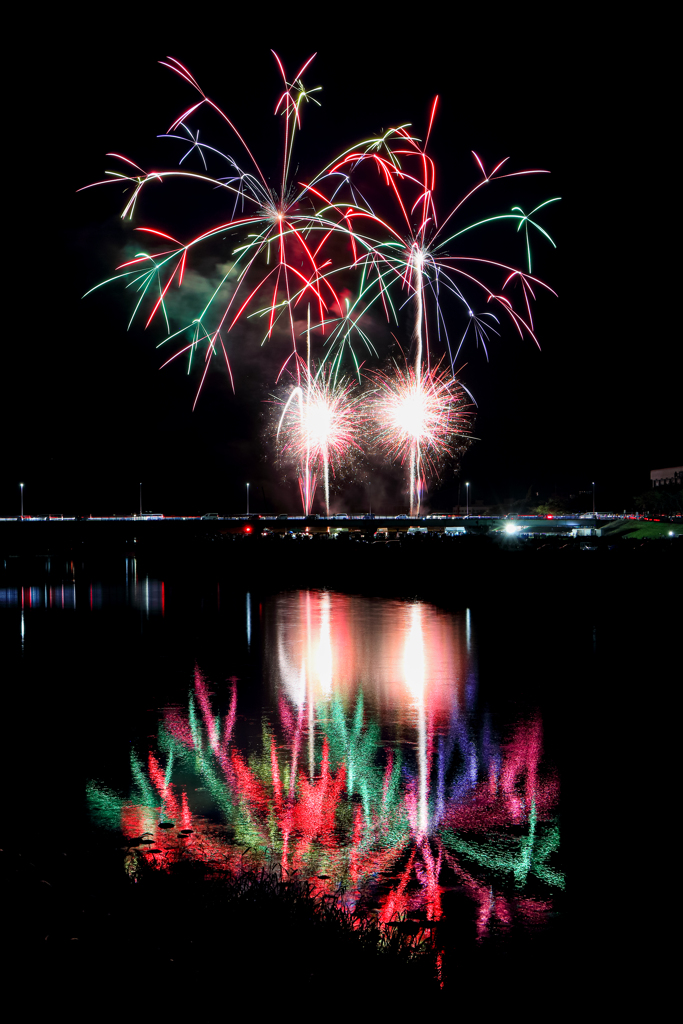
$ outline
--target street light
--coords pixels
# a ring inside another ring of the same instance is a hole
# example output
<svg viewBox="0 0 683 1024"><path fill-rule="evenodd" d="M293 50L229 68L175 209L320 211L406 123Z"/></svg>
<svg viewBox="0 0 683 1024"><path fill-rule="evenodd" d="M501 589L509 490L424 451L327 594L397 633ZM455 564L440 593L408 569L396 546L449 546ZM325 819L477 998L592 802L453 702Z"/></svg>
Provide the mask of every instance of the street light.
<svg viewBox="0 0 683 1024"><path fill-rule="evenodd" d="M139 515L142 516L142 494L141 490L142 484L140 481L139 488Z"/></svg>
<svg viewBox="0 0 683 1024"><path fill-rule="evenodd" d="M470 486L469 482L466 482L466 517L470 516L469 515L469 486Z"/></svg>
<svg viewBox="0 0 683 1024"><path fill-rule="evenodd" d="M247 481L246 486L246 490L247 498L246 509L248 515L249 513L249 489L250 485Z"/></svg>
<svg viewBox="0 0 683 1024"><path fill-rule="evenodd" d="M593 498L593 516L595 516L595 481L592 482Z"/></svg>
<svg viewBox="0 0 683 1024"><path fill-rule="evenodd" d="M23 520L24 515L23 508L23 493L24 483L20 483L21 506L21 519Z"/></svg>

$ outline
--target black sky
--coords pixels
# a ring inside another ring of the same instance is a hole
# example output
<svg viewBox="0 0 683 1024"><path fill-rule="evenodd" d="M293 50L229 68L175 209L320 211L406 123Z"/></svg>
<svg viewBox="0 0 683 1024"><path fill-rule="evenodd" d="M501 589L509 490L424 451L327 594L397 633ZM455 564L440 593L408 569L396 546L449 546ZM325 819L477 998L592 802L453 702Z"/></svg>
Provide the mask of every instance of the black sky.
<svg viewBox="0 0 683 1024"><path fill-rule="evenodd" d="M77 188L102 177L108 150L127 154L144 165L171 166L175 152L157 137L192 98L191 90L157 63L170 53L190 67L206 91L231 114L268 170L276 172L278 128L271 109L279 86L271 46L290 67L319 51L306 81L323 86L321 110L306 109L299 150L302 176L366 134L399 122L412 122L420 135L432 95L442 97L431 149L438 165L442 212L473 182L472 148L490 162L508 156L514 168L545 167L551 178L519 189L524 198L563 196L544 221L559 246L556 252L539 243L536 270L560 295L538 303L537 324L542 351L507 327L486 358L472 344L464 354L463 379L478 400L477 442L467 455L461 474L484 499L588 487L595 478L609 502L646 488L650 468L681 462L681 432L678 426L677 319L669 241L670 186L661 171L671 139L665 62L657 64L653 33L617 35L605 25L590 30L560 12L545 19L435 16L424 31L413 24L325 25L307 30L236 20L226 8L207 7L186 22L144 31L102 11L95 22L55 19L17 58L9 85L12 131L6 217L13 243L5 297L5 455L0 494L0 516L18 513L18 481L25 481L26 511L101 514L136 510L139 480L144 481L144 506L169 512L242 510L245 480L252 480L252 505L296 510L295 489L284 485L261 440L268 382L250 355L233 398L224 373L215 372L194 414L191 410L196 382L178 369L160 371L159 330L126 332L128 301L116 288L84 301L80 295L108 274L124 239L117 221L122 196L115 187L78 193ZM458 487L450 474L432 504L451 507ZM228 147L227 134L216 124L212 142ZM187 219L208 215L204 197ZM364 502L363 488L356 488L351 503ZM502 205L491 192L490 213Z"/></svg>

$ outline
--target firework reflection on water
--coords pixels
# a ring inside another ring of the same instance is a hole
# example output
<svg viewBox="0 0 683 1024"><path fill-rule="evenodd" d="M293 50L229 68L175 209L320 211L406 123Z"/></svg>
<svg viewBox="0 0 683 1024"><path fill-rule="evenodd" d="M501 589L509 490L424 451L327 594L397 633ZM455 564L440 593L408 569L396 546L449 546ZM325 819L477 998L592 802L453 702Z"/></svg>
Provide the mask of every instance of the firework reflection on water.
<svg viewBox="0 0 683 1024"><path fill-rule="evenodd" d="M371 914L387 929L409 918L424 929L423 940L434 956L450 955L444 924L467 902L473 942L517 928L536 928L546 920L565 884L559 863L558 776L543 754L541 714L490 717L478 694L477 645L471 641L469 613L450 614L423 602L385 601L329 592L283 593L263 603L263 706L256 719L248 712L244 685L233 678L226 689L196 668L186 703L163 708L157 739L146 749L131 751L132 793L126 798L93 781L87 789L91 811L98 824L121 831L130 843L127 867L134 874L143 858L160 869L190 857L239 875L247 865L259 869L274 862L306 879L324 896L343 891L346 906L360 916Z"/></svg>

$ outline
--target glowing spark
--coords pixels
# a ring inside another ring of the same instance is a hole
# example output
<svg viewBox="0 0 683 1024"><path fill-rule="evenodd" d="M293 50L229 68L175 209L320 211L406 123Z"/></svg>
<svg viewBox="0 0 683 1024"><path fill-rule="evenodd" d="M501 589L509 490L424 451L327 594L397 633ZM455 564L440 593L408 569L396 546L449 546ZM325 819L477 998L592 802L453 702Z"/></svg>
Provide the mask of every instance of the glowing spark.
<svg viewBox="0 0 683 1024"><path fill-rule="evenodd" d="M333 382L331 367L324 367L317 373L311 372L302 360L298 373L302 383L293 387L282 409L277 430L277 440L281 455L298 463L304 513L310 513L318 473L322 471L325 493L326 512L329 516L329 490L330 476L347 464L361 449L359 439L364 419L360 394L355 394L356 382L343 380Z"/></svg>
<svg viewBox="0 0 683 1024"><path fill-rule="evenodd" d="M392 376L379 372L371 375L375 384L374 401L375 436L377 447L393 461L409 465L410 515L419 515L420 500L427 481L427 472L438 477L440 463L464 447L469 438L468 393L455 377L437 367L427 371L418 377L413 367L396 368Z"/></svg>

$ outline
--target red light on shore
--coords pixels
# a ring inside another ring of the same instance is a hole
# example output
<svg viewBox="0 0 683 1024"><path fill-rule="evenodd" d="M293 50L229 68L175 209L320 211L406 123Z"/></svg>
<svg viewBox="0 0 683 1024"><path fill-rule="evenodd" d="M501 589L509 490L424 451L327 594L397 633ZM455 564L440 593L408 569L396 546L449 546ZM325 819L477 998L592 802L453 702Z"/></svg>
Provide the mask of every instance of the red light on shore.
<svg viewBox="0 0 683 1024"><path fill-rule="evenodd" d="M544 518L549 519L553 519L554 517L553 515L549 514Z"/></svg>
<svg viewBox="0 0 683 1024"><path fill-rule="evenodd" d="M250 526L246 526L245 529L245 533L250 533L252 532L252 528Z"/></svg>

